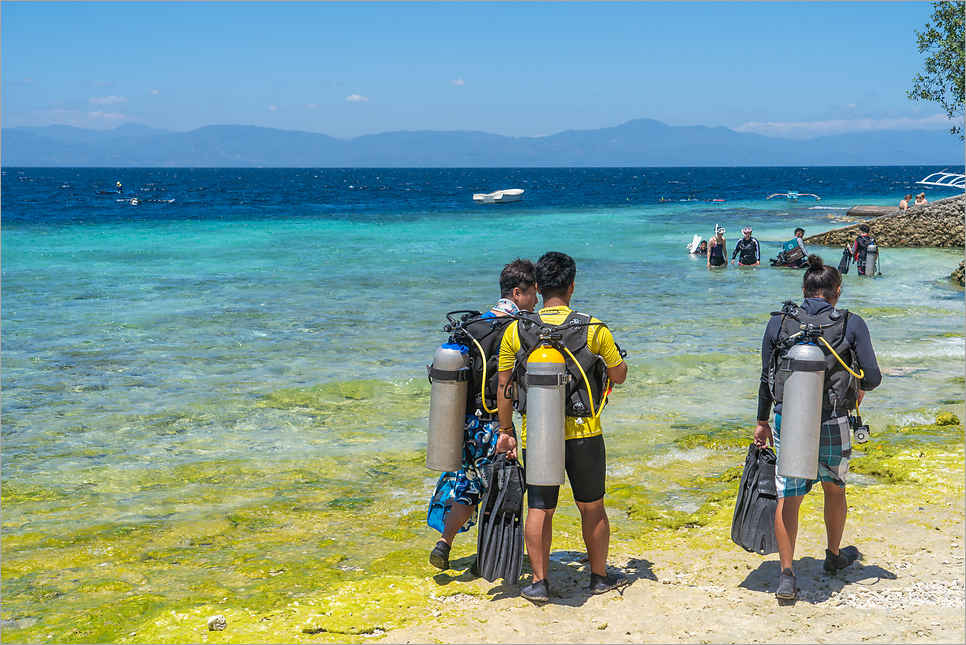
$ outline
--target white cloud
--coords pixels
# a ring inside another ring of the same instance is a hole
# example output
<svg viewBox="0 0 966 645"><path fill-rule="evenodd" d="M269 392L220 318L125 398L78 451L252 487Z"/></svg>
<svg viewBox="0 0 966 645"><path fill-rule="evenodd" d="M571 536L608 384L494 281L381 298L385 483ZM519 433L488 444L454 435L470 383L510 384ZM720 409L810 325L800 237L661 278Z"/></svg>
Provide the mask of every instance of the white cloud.
<svg viewBox="0 0 966 645"><path fill-rule="evenodd" d="M316 109L320 107L319 105L315 104L309 104L303 107L310 109Z"/></svg>
<svg viewBox="0 0 966 645"><path fill-rule="evenodd" d="M88 80L90 79L82 81L82 84L92 86L109 87L113 87L116 85L112 82L108 82L96 80Z"/></svg>
<svg viewBox="0 0 966 645"><path fill-rule="evenodd" d="M461 79L457 79L455 80L451 80L450 83L451 84L459 86L465 85L465 82Z"/></svg>
<svg viewBox="0 0 966 645"><path fill-rule="evenodd" d="M141 121L123 113L109 113L101 111L86 112L79 110L72 110L54 109L56 110L36 111L30 111L37 125L70 125L78 127L97 129L109 129L126 122L139 122Z"/></svg>
<svg viewBox="0 0 966 645"><path fill-rule="evenodd" d="M854 108L858 106L854 103L850 103L843 106L845 108Z"/></svg>
<svg viewBox="0 0 966 645"><path fill-rule="evenodd" d="M151 89L153 90L150 90L150 94L156 96L161 94L161 92L155 89Z"/></svg>
<svg viewBox="0 0 966 645"><path fill-rule="evenodd" d="M279 109L275 106L273 105L268 108L269 111L276 111Z"/></svg>
<svg viewBox="0 0 966 645"><path fill-rule="evenodd" d="M31 78L25 78L23 82L26 83L34 83L35 81L35 79Z"/></svg>
<svg viewBox="0 0 966 645"><path fill-rule="evenodd" d="M741 132L752 132L766 136L795 138L800 139L854 132L861 132L885 130L931 130L944 129L950 126L950 120L943 114L936 114L930 117L920 118L899 117L876 119L869 118L853 119L840 119L811 122L770 122L766 123L754 122L747 123L734 130Z"/></svg>
<svg viewBox="0 0 966 645"><path fill-rule="evenodd" d="M355 94L347 96L346 101L349 102L368 102L369 98L361 95Z"/></svg>
<svg viewBox="0 0 966 645"><path fill-rule="evenodd" d="M108 105L113 104L126 103L127 99L121 97L113 96L106 97L97 97L89 99L90 104L103 105Z"/></svg>

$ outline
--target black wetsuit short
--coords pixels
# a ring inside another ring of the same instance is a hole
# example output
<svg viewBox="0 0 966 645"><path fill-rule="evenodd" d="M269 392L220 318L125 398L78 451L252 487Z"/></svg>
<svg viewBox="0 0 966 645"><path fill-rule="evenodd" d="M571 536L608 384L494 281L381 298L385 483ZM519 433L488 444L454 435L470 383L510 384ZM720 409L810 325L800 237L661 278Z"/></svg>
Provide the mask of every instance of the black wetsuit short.
<svg viewBox="0 0 966 645"><path fill-rule="evenodd" d="M760 249L758 240L753 237L746 240L743 236L735 244L732 261L737 257L740 265L752 265L760 263Z"/></svg>
<svg viewBox="0 0 966 645"><path fill-rule="evenodd" d="M867 271L867 251L869 246L875 243L874 239L866 233L857 237L851 246L851 250L856 263L859 275L866 275Z"/></svg>

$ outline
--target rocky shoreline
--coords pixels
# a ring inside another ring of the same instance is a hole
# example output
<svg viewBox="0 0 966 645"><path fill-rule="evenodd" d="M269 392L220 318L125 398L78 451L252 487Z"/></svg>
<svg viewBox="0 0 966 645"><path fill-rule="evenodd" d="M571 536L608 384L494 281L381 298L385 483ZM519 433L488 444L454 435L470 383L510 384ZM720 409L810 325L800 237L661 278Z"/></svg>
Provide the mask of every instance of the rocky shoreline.
<svg viewBox="0 0 966 645"><path fill-rule="evenodd" d="M966 239L966 195L959 195L905 210L893 212L805 238L807 244L834 246L843 246L850 243L858 236L860 223L868 224L872 234L880 247L963 247ZM964 261L950 276L954 283L964 286ZM858 214L857 207L848 212Z"/></svg>

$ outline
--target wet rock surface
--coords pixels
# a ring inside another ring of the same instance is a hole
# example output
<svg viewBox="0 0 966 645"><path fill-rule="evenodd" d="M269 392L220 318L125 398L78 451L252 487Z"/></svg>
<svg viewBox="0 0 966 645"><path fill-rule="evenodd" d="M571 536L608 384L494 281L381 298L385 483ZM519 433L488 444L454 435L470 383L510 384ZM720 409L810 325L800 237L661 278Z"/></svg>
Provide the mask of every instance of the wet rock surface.
<svg viewBox="0 0 966 645"><path fill-rule="evenodd" d="M870 226L872 235L876 240L880 247L964 247L964 227L964 195L959 195L916 207L912 207L905 211L900 211L815 235L805 238L806 244L830 245L845 245L851 243L859 234L859 224L864 223Z"/></svg>

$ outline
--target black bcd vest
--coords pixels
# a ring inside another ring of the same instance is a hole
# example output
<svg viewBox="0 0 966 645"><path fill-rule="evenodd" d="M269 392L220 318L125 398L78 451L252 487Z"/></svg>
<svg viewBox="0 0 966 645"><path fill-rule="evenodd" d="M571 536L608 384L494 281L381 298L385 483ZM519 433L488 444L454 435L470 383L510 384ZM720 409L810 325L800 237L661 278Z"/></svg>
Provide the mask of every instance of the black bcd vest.
<svg viewBox="0 0 966 645"><path fill-rule="evenodd" d="M607 378L607 370L604 359L588 350L588 326L606 326L603 322L591 323L591 316L577 312L571 312L562 324L550 328L560 335L558 342L572 353L587 377L588 383L584 382L581 372L567 353L563 352L567 372L570 376L566 392L566 417L588 417L600 408ZM520 320L517 324L521 347L517 354L513 375L514 389L514 408L522 414L526 414L526 360L530 353L540 345L540 325L546 326L539 314L531 314L531 321Z"/></svg>
<svg viewBox="0 0 966 645"><path fill-rule="evenodd" d="M451 341L468 347L470 360L470 373L468 381L466 413L484 417L495 416L495 412L491 413L487 409L495 411L497 407L497 394L499 379L499 370L498 366L500 344L507 325L515 320L512 316L499 316L484 318L477 311L463 319L461 326L462 330L455 331ZM486 384L483 386L484 363L486 367ZM471 338L478 342L472 342Z"/></svg>
<svg viewBox="0 0 966 645"><path fill-rule="evenodd" d="M781 313L775 314L783 317L777 342L769 363L769 388L775 403L782 403L785 380L791 372L784 355L790 347L784 343L793 335L801 330L802 323L821 330L820 334L853 371L857 371L854 352L846 337L847 324L851 313L847 310L830 309L818 315L808 314L792 301L785 301ZM856 405L858 386L856 380L841 364L821 341L814 343L824 352L826 365L822 407L826 410L852 410Z"/></svg>

